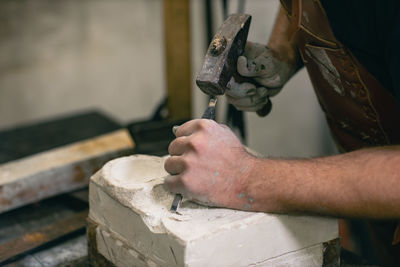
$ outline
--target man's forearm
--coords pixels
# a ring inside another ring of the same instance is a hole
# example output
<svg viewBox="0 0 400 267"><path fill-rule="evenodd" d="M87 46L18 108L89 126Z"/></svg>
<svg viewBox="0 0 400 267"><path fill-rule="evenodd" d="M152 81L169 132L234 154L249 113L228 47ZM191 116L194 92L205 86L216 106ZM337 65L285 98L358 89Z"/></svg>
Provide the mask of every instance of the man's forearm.
<svg viewBox="0 0 400 267"><path fill-rule="evenodd" d="M251 209L260 211L284 213L312 213L342 217L373 218L400 218L400 146L367 149L330 157L299 160L261 159L257 161L248 181L246 191L252 200Z"/></svg>

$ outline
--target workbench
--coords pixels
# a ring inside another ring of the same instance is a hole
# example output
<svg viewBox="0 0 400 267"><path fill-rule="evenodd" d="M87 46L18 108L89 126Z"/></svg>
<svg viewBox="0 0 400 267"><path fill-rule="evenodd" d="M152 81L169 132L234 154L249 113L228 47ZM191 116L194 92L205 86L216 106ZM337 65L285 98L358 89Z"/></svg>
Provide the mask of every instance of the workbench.
<svg viewBox="0 0 400 267"><path fill-rule="evenodd" d="M87 266L87 255L85 231L88 204L86 199L87 195L87 188L73 193L61 195L5 213L0 215L0 250L2 253L17 254L17 255L2 263L10 266Z"/></svg>
<svg viewBox="0 0 400 267"><path fill-rule="evenodd" d="M0 265L11 266L88 266L87 239L86 231L88 207L88 191L85 185L80 188L54 195L8 211L0 214ZM171 131L172 125L184 123L181 121L172 122L163 120L157 121L145 120L128 124L124 127L103 114L91 111L67 116L36 124L0 132L0 165L67 145L85 139L123 129L128 130L135 141L137 140L137 146L132 150L122 152L119 156L125 153L145 153L159 156L167 154L167 148L169 143L174 137ZM364 263L351 253L342 251L341 266L371 266Z"/></svg>

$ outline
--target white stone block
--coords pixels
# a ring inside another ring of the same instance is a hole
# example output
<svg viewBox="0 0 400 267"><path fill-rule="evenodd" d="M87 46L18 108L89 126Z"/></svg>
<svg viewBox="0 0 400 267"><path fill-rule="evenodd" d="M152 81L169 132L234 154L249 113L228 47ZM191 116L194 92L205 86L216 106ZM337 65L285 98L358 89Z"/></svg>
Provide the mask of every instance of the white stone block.
<svg viewBox="0 0 400 267"><path fill-rule="evenodd" d="M118 266L144 266L279 266L283 262L296 262L319 267L322 263L323 243L338 238L337 220L317 217L277 215L255 212L247 212L221 208L211 208L202 206L184 199L177 214L169 211L174 196L162 187L163 180L167 175L163 168L164 158L140 155L136 155L111 161L91 178L90 187L90 207L89 218L97 224L96 239L98 252Z"/></svg>

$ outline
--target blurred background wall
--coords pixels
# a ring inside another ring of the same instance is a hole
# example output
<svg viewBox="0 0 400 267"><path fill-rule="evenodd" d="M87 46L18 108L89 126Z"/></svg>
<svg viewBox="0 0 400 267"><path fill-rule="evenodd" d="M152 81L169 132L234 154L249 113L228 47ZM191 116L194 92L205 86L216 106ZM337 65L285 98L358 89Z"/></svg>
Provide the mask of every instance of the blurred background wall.
<svg viewBox="0 0 400 267"><path fill-rule="evenodd" d="M0 130L53 117L92 108L100 109L123 123L149 117L165 95L165 79L162 8L162 0L0 0ZM254 114L246 114L249 146L266 155L300 157L330 154L334 152L329 133L306 72L302 70L294 76L279 95L273 98L273 110L267 118L259 118ZM201 66L207 45L205 39L204 4L202 0L191 0L191 24L193 84L193 117L200 117L206 105L206 98L194 85L195 76ZM266 43L268 39L279 4L278 0L247 0L245 7L245 12L254 16L250 30L249 40ZM220 1L213 1L216 26L222 22L222 11ZM237 0L230 2L230 11L235 12L237 8ZM220 111L219 121L223 122L224 107Z"/></svg>

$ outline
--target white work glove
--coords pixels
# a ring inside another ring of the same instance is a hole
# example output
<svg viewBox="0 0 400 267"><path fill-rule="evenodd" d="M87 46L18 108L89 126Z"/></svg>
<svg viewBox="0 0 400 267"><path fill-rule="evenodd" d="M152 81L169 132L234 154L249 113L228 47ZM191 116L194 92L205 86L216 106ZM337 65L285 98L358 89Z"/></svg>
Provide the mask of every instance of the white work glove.
<svg viewBox="0 0 400 267"><path fill-rule="evenodd" d="M287 81L294 73L296 68L274 57L270 49L264 45L256 43L247 42L246 45L244 54L238 58L237 65L237 71L242 76L251 78L258 83L258 86L252 83L247 82L237 83L233 77L228 84L226 92L227 101L233 105L239 110L246 111L257 111L267 104L269 97L274 96L279 92Z"/></svg>

